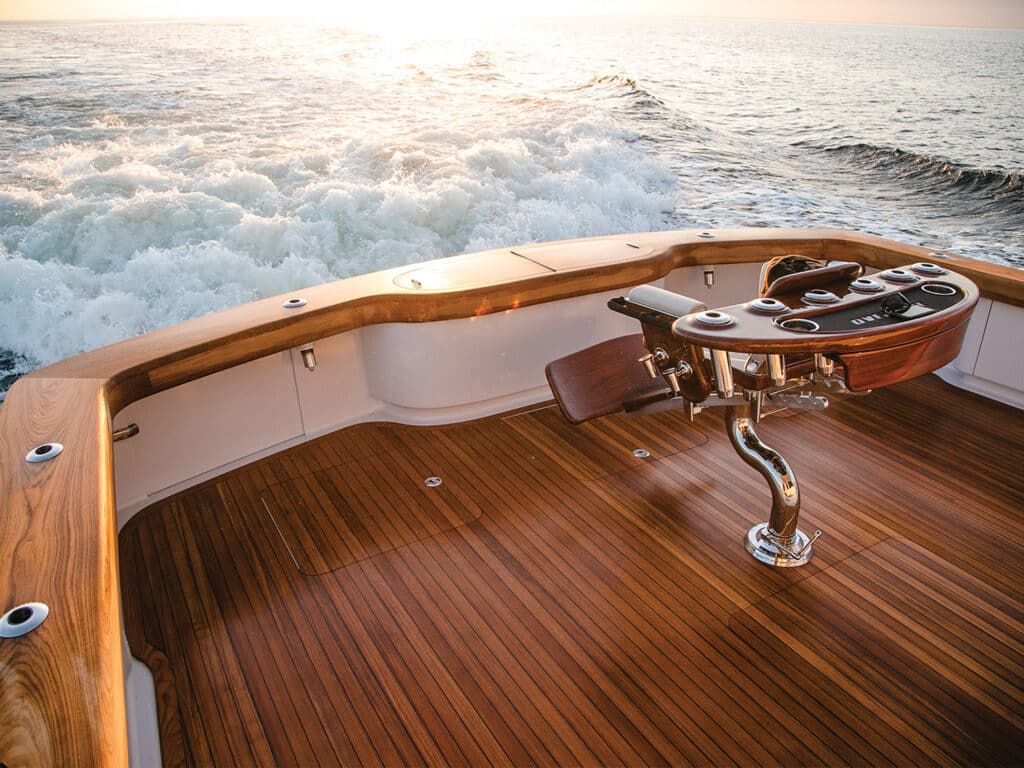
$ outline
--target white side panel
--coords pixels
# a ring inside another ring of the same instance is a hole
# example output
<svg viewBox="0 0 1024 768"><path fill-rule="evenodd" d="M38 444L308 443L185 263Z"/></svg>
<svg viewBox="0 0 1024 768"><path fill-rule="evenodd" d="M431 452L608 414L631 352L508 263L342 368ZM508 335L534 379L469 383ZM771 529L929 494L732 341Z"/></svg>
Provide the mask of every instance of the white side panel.
<svg viewBox="0 0 1024 768"><path fill-rule="evenodd" d="M974 371L975 376L1019 391L1024 389L1024 308L999 303L993 303Z"/></svg>
<svg viewBox="0 0 1024 768"><path fill-rule="evenodd" d="M993 302L988 299L980 299L970 320L959 355L951 364L959 371L966 374L973 374L981 347Z"/></svg>
<svg viewBox="0 0 1024 768"><path fill-rule="evenodd" d="M153 768L162 765L154 682L150 670L139 660L129 656L129 667L125 678L129 764L134 768Z"/></svg>
<svg viewBox="0 0 1024 768"><path fill-rule="evenodd" d="M302 424L290 354L284 351L162 392L129 405L115 418L115 429L134 422L141 428L139 435L115 444L115 478L119 509L132 505L150 494L252 453L302 434Z"/></svg>
<svg viewBox="0 0 1024 768"><path fill-rule="evenodd" d="M636 321L607 309L608 299L625 294L624 289L466 319L417 324L385 324L364 329L364 360L370 393L374 398L402 408L424 409L447 408L506 396L545 385L544 368L549 361L604 340L640 331Z"/></svg>
<svg viewBox="0 0 1024 768"><path fill-rule="evenodd" d="M379 403L370 396L363 364L363 330L356 330L318 341L313 345L317 364L313 372L306 369L297 350L292 350L292 359L304 430L307 435L318 435L348 424L379 407Z"/></svg>
<svg viewBox="0 0 1024 768"><path fill-rule="evenodd" d="M761 264L757 263L743 264L716 265L712 267L689 267L674 271L666 277L664 287L668 290L676 292L705 303L709 309L718 308L751 300L758 296L758 292ZM710 288L706 287L704 280L704 269L714 269L714 285Z"/></svg>

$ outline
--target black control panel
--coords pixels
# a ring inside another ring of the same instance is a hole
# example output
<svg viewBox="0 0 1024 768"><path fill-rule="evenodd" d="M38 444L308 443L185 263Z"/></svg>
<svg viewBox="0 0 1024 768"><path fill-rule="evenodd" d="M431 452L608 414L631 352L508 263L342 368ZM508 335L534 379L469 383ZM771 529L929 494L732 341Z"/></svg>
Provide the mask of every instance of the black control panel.
<svg viewBox="0 0 1024 768"><path fill-rule="evenodd" d="M787 330L800 333L835 333L864 331L898 324L930 315L953 306L965 298L964 292L958 286L939 281L928 281L896 293L890 294L852 306L846 306L810 317L779 317L776 323Z"/></svg>

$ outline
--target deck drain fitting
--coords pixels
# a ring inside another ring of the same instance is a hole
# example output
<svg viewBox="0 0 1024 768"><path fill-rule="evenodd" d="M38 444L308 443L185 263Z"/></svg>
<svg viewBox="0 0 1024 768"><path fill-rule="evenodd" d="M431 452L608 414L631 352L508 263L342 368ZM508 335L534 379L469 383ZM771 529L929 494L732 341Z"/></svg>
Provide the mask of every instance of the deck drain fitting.
<svg viewBox="0 0 1024 768"><path fill-rule="evenodd" d="M930 276L938 276L947 274L947 270L935 264L926 262L921 262L911 265L911 270L918 274Z"/></svg>
<svg viewBox="0 0 1024 768"><path fill-rule="evenodd" d="M47 617L49 610L46 604L39 602L32 602L17 606L0 617L0 638L15 638L27 634L40 626Z"/></svg>
<svg viewBox="0 0 1024 768"><path fill-rule="evenodd" d="M650 453L645 449L641 448L637 448L632 451L633 456L640 459L650 458Z"/></svg>
<svg viewBox="0 0 1024 768"><path fill-rule="evenodd" d="M307 300L301 297L297 297L286 300L282 305L283 308L288 309L294 309L302 307L307 304Z"/></svg>
<svg viewBox="0 0 1024 768"><path fill-rule="evenodd" d="M424 481L424 485L428 487L433 488L441 486L443 482L441 478L436 476L429 476Z"/></svg>
<svg viewBox="0 0 1024 768"><path fill-rule="evenodd" d="M26 461L30 463L41 463L54 458L60 454L63 450L63 445L59 443L54 442L52 443L46 443L38 446L29 452L26 456Z"/></svg>

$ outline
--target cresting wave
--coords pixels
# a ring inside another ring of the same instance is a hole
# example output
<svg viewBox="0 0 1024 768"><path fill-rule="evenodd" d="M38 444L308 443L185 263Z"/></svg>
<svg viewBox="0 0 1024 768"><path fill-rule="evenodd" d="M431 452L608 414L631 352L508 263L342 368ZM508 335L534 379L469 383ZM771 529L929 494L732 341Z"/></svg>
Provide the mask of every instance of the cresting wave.
<svg viewBox="0 0 1024 768"><path fill-rule="evenodd" d="M591 92L599 98L620 98L629 100L636 108L662 108L666 105L661 99L639 85L635 79L624 75L614 74L607 74L594 77L570 91L577 92Z"/></svg>
<svg viewBox="0 0 1024 768"><path fill-rule="evenodd" d="M984 198L994 201L1016 213L1024 213L1024 172L972 168L948 159L904 150L899 148L860 143L828 147L820 147L799 141L795 146L806 147L823 152L871 171L884 171L897 177L935 188L948 190Z"/></svg>

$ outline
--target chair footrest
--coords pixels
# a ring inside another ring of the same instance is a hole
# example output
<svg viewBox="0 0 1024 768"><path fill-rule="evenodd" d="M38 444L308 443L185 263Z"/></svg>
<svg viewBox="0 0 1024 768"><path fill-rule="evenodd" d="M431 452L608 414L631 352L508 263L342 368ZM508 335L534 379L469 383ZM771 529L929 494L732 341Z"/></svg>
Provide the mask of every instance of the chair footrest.
<svg viewBox="0 0 1024 768"><path fill-rule="evenodd" d="M651 379L642 365L636 361L647 352L642 334L634 334L603 342L549 363L546 368L547 379L557 402L566 418L573 423L580 423L597 417L624 410L627 403L659 399L668 394L669 390L663 378Z"/></svg>

